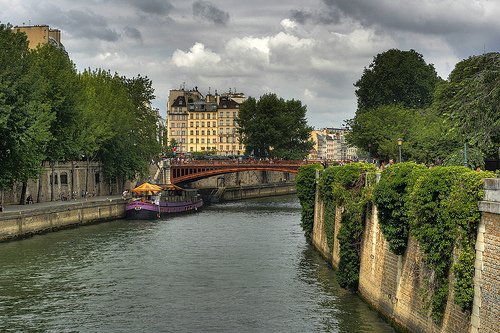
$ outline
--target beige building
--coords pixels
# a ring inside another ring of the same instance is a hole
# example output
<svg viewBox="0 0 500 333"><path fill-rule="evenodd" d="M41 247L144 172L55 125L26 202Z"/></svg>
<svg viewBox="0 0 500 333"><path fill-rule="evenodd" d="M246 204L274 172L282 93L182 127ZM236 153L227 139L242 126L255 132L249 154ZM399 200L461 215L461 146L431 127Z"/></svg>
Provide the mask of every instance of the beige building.
<svg viewBox="0 0 500 333"><path fill-rule="evenodd" d="M175 140L178 145L178 153L207 152L219 155L239 155L244 153L245 148L239 141L236 121L240 105L245 99L244 93L230 92L219 95L216 90L214 96L210 93L203 97L196 86L193 90L178 89L170 91L167 106L167 132L168 142Z"/></svg>
<svg viewBox="0 0 500 333"><path fill-rule="evenodd" d="M308 157L309 159L318 160L326 160L330 161L335 160L357 160L357 149L348 145L345 139L345 135L348 130L344 128L324 128L319 130L312 130L310 137L314 142L314 146Z"/></svg>
<svg viewBox="0 0 500 333"><path fill-rule="evenodd" d="M56 46L60 47L64 49L64 47L61 42L61 31L57 29L50 29L48 25L37 25L31 26L16 26L12 29L17 32L21 32L25 33L28 39L29 43L29 48L34 49L39 46L51 43Z"/></svg>

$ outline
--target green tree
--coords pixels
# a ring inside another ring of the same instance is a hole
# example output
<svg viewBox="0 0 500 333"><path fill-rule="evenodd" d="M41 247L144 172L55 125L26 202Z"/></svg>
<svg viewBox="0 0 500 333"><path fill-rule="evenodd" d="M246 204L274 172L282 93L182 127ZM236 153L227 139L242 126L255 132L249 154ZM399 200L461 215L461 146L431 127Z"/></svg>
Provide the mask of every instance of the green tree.
<svg viewBox="0 0 500 333"><path fill-rule="evenodd" d="M351 131L347 133L346 138L350 144L368 150L373 158L384 160L395 159L398 155L398 149L397 142L398 138L404 138L409 134L415 114L418 114L420 111L406 109L400 105L381 105L367 112L357 114L355 118L348 121L347 123ZM405 139L404 147L408 144Z"/></svg>
<svg viewBox="0 0 500 333"><path fill-rule="evenodd" d="M36 66L33 66L33 57L28 48L28 43L25 34L11 32L13 28L9 25L0 24L0 79L0 190L18 181L25 183L30 179L38 177L41 170L42 162L45 158L45 152L47 144L52 138L50 131L50 125L54 118L51 108L45 98L48 87L47 83ZM23 201L25 192L24 190L20 200Z"/></svg>
<svg viewBox="0 0 500 333"><path fill-rule="evenodd" d="M154 97L151 81L146 78L140 77L129 79L100 69L92 71L85 71L82 75L86 100L86 105L84 109L85 123L88 127L86 131L88 136L84 143L86 160L98 159L103 163L105 178L109 180L116 179L120 180L122 187L125 180L134 178L139 174L146 175L151 161L159 156L161 149L157 136L158 112L151 108L151 101Z"/></svg>
<svg viewBox="0 0 500 333"><path fill-rule="evenodd" d="M362 77L353 85L356 87L356 95L358 99L358 113L381 105L400 104L407 108L423 108L429 106L432 101L435 86L439 80L433 65L425 63L423 56L414 50L404 51L393 49L387 51L377 55L369 67L364 69Z"/></svg>
<svg viewBox="0 0 500 333"><path fill-rule="evenodd" d="M49 43L42 46L33 51L34 66L37 66L44 79L48 82L48 89L46 93L45 99L50 105L55 115L50 129L52 137L47 146L46 157L52 168L52 179L54 179L54 163L73 160L79 157L81 150L81 142L80 135L82 135L81 126L82 115L81 82L75 67L65 50ZM54 184L51 182L51 200L54 200ZM42 193L39 189L38 193ZM71 183L73 186L73 179Z"/></svg>
<svg viewBox="0 0 500 333"><path fill-rule="evenodd" d="M277 157L287 159L303 159L308 153L314 144L308 140L312 127L308 127L305 117L307 109L299 100L290 100L286 101L275 94L264 94L258 101L253 98L249 98L241 104L237 121L240 128L239 131L242 142L246 145L247 154L253 152L256 157Z"/></svg>
<svg viewBox="0 0 500 333"><path fill-rule="evenodd" d="M471 57L458 63L451 73L447 82L439 86L436 92L436 98L435 106L449 121L450 130L458 135L463 143L467 143L477 148L487 157L497 157L500 144L500 53L496 52Z"/></svg>

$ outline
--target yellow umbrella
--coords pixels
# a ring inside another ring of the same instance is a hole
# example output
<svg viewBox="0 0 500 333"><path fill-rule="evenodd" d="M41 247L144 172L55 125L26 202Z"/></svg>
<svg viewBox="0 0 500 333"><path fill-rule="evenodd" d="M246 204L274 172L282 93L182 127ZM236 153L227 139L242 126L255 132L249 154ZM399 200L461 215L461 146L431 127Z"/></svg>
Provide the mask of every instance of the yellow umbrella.
<svg viewBox="0 0 500 333"><path fill-rule="evenodd" d="M158 192L162 191L162 188L160 186L152 184L146 182L133 189L132 192L136 193L149 192Z"/></svg>

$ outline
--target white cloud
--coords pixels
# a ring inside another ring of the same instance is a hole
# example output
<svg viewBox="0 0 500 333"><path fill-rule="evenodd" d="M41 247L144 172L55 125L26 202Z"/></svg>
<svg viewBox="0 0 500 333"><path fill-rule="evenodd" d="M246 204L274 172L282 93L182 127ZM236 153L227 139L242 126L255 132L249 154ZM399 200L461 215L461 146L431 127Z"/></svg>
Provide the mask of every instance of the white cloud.
<svg viewBox="0 0 500 333"><path fill-rule="evenodd" d="M200 67L204 67L218 64L221 60L220 56L213 52L205 48L205 47L202 43L196 42L191 48L189 52L185 52L181 50L177 50L173 53L172 60L173 64L179 67L188 67L193 68Z"/></svg>

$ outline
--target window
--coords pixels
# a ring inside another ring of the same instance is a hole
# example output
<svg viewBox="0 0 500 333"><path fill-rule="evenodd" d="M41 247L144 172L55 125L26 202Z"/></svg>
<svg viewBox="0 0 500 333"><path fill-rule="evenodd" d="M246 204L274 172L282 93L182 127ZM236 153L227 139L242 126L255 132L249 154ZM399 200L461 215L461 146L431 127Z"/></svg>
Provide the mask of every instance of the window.
<svg viewBox="0 0 500 333"><path fill-rule="evenodd" d="M196 113L196 119L199 119L199 113Z"/></svg>
<svg viewBox="0 0 500 333"><path fill-rule="evenodd" d="M212 133L212 135L216 135L216 130L213 130Z"/></svg>
<svg viewBox="0 0 500 333"><path fill-rule="evenodd" d="M211 114L209 112L207 115L207 119L210 119L211 118Z"/></svg>
<svg viewBox="0 0 500 333"><path fill-rule="evenodd" d="M208 145L210 143L210 139L208 137L207 142Z"/></svg>
<svg viewBox="0 0 500 333"><path fill-rule="evenodd" d="M203 112L201 115L201 119L205 119L205 115Z"/></svg>
<svg viewBox="0 0 500 333"><path fill-rule="evenodd" d="M192 138L190 138L190 143L194 143L194 139Z"/></svg>
<svg viewBox="0 0 500 333"><path fill-rule="evenodd" d="M193 124L195 123L191 122L190 123L190 127L193 127Z"/></svg>
<svg viewBox="0 0 500 333"><path fill-rule="evenodd" d="M201 127L205 127L205 122L201 122Z"/></svg>
<svg viewBox="0 0 500 333"><path fill-rule="evenodd" d="M194 131L192 130L190 130L190 135L194 135Z"/></svg>
<svg viewBox="0 0 500 333"><path fill-rule="evenodd" d="M202 144L206 143L205 142L204 138L202 138L201 141Z"/></svg>
<svg viewBox="0 0 500 333"><path fill-rule="evenodd" d="M193 147L190 147L190 151L193 152Z"/></svg>
<svg viewBox="0 0 500 333"><path fill-rule="evenodd" d="M197 137L196 139L196 143L199 143L199 139Z"/></svg>
<svg viewBox="0 0 500 333"><path fill-rule="evenodd" d="M205 135L205 131L203 129L201 132L201 135Z"/></svg>
<svg viewBox="0 0 500 333"><path fill-rule="evenodd" d="M216 127L216 121L213 121L212 123L213 127Z"/></svg>
<svg viewBox="0 0 500 333"><path fill-rule="evenodd" d="M236 112L233 112L233 118L234 118L238 117L236 116Z"/></svg>
<svg viewBox="0 0 500 333"><path fill-rule="evenodd" d="M226 126L230 126L230 120L228 119L226 119Z"/></svg>
<svg viewBox="0 0 500 333"><path fill-rule="evenodd" d="M223 118L224 114L223 112L220 112L219 117L222 118Z"/></svg>
<svg viewBox="0 0 500 333"><path fill-rule="evenodd" d="M221 144L219 147L220 152L221 151L223 151L223 147Z"/></svg>
<svg viewBox="0 0 500 333"><path fill-rule="evenodd" d="M210 122L207 122L207 127L210 127Z"/></svg>
<svg viewBox="0 0 500 333"><path fill-rule="evenodd" d="M228 110L226 113L226 117L230 118L228 117L230 117L230 113Z"/></svg>
<svg viewBox="0 0 500 333"><path fill-rule="evenodd" d="M190 117L190 119L193 119L194 116L191 112Z"/></svg>
<svg viewBox="0 0 500 333"><path fill-rule="evenodd" d="M199 130L196 130L195 134L198 135L199 135Z"/></svg>
<svg viewBox="0 0 500 333"><path fill-rule="evenodd" d="M54 174L55 178L54 176L54 179L52 173L49 178L50 184L52 184L57 185L58 183L58 179L57 174Z"/></svg>
<svg viewBox="0 0 500 333"><path fill-rule="evenodd" d="M230 147L229 145L226 145L226 150L229 151Z"/></svg>
<svg viewBox="0 0 500 333"><path fill-rule="evenodd" d="M221 118L219 125L222 126L224 125L224 123L222 119Z"/></svg>
<svg viewBox="0 0 500 333"><path fill-rule="evenodd" d="M196 128L200 127L199 126L199 122L197 120L196 124Z"/></svg>
<svg viewBox="0 0 500 333"><path fill-rule="evenodd" d="M181 135L184 136L186 135L186 131L184 130L182 130Z"/></svg>
<svg viewBox="0 0 500 333"><path fill-rule="evenodd" d="M219 134L223 134L223 128L220 128L219 130Z"/></svg>
<svg viewBox="0 0 500 333"><path fill-rule="evenodd" d="M186 139L184 138L181 139L181 140L184 145L186 143Z"/></svg>
<svg viewBox="0 0 500 333"><path fill-rule="evenodd" d="M67 185L68 183L68 177L67 173L61 173L60 176L60 181L61 185Z"/></svg>

